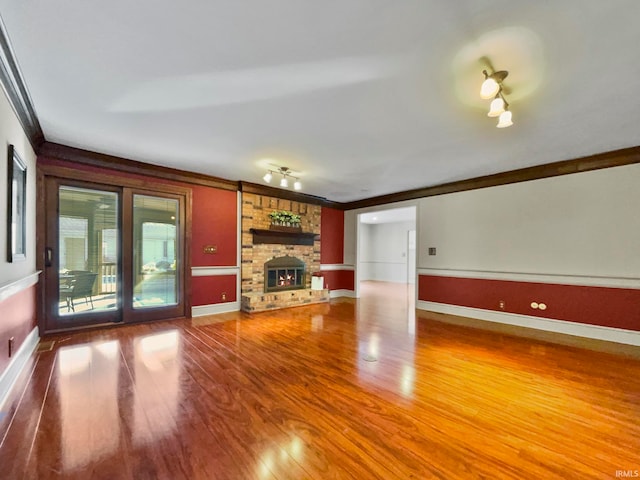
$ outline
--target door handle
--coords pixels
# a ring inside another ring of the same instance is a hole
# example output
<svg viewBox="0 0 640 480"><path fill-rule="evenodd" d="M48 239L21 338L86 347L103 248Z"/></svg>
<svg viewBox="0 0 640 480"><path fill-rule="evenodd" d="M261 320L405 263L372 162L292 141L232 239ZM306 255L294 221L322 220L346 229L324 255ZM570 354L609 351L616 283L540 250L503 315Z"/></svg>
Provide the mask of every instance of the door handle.
<svg viewBox="0 0 640 480"><path fill-rule="evenodd" d="M49 247L45 247L44 260L45 267L51 267L53 262L53 249Z"/></svg>

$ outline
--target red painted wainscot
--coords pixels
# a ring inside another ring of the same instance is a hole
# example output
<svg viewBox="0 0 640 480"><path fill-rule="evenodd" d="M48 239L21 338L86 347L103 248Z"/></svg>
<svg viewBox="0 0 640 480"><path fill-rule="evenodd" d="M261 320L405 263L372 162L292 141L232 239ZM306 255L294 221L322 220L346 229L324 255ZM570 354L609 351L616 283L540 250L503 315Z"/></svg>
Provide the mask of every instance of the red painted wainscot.
<svg viewBox="0 0 640 480"><path fill-rule="evenodd" d="M640 290L636 289L596 287L526 282L419 275L419 300L505 312L631 330L640 332ZM548 306L546 310L532 309L531 302L544 303ZM503 311L499 306L500 300L506 303Z"/></svg>
<svg viewBox="0 0 640 480"><path fill-rule="evenodd" d="M192 306L198 306L230 302L234 302L237 300L236 293L236 275L221 275L217 276L193 276L191 282L192 296L191 300Z"/></svg>
<svg viewBox="0 0 640 480"><path fill-rule="evenodd" d="M36 327L36 284L12 295L0 302L0 338L5 339L14 338L13 351L14 356L28 335ZM4 340L0 345L0 374L5 371L10 361L8 353L8 341Z"/></svg>
<svg viewBox="0 0 640 480"><path fill-rule="evenodd" d="M337 290L341 289L350 290L354 290L354 270L332 270L330 271L323 271L321 272L324 279L325 288L332 290Z"/></svg>

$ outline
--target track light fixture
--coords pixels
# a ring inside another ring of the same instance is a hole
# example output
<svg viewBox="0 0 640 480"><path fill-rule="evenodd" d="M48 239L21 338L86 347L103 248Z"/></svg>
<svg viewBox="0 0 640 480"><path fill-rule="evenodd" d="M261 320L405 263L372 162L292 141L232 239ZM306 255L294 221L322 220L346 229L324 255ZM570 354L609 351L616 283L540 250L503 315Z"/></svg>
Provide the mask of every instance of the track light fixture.
<svg viewBox="0 0 640 480"><path fill-rule="evenodd" d="M273 178L273 175L276 174L283 175L279 183L280 187L284 188L288 188L289 184L289 178L294 180L293 186L295 190L302 190L302 185L298 177L292 175L293 172L287 167L273 166L276 167L272 170L270 170L263 176L263 180L267 183L270 183Z"/></svg>
<svg viewBox="0 0 640 480"><path fill-rule="evenodd" d="M500 117L496 128L505 128L513 125L512 118L512 114L509 110L509 105L504 97L503 86L503 81L508 75L508 71L497 71L491 74L484 70L483 72L485 79L481 86L480 93L481 98L485 99L494 98L491 102L489 111L486 116L493 117Z"/></svg>

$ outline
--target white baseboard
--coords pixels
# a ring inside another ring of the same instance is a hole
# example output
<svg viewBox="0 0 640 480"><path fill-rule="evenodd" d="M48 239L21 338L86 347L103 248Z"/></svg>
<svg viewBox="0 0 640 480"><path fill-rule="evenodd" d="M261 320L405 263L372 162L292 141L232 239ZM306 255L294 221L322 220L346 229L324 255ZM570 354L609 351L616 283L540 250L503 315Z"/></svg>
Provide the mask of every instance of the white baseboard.
<svg viewBox="0 0 640 480"><path fill-rule="evenodd" d="M640 332L610 327L536 317L518 314L503 312L425 301L417 301L416 305L417 309L465 317L517 326L594 339L631 345L640 347Z"/></svg>
<svg viewBox="0 0 640 480"><path fill-rule="evenodd" d="M351 290L343 289L337 289L335 290L330 290L330 298L347 297L352 298L356 298L355 291Z"/></svg>
<svg viewBox="0 0 640 480"><path fill-rule="evenodd" d="M20 347L15 354L5 370L0 376L0 409L2 409L4 403L7 399L15 383L29 359L37 347L39 340L39 334L38 327L35 327L25 339Z"/></svg>
<svg viewBox="0 0 640 480"><path fill-rule="evenodd" d="M227 302L223 303L206 305L196 306L192 306L192 317L196 317L214 314L224 313L238 311L240 310L240 301L234 302Z"/></svg>

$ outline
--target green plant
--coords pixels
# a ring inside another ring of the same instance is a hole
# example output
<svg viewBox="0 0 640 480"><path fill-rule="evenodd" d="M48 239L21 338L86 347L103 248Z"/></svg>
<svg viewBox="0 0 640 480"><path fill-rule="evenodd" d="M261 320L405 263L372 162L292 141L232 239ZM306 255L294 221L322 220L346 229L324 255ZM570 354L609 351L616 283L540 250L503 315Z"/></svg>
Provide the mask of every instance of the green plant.
<svg viewBox="0 0 640 480"><path fill-rule="evenodd" d="M277 211L277 210L270 213L269 216L272 223L291 224L295 226L299 225L301 221L301 216L285 210Z"/></svg>

